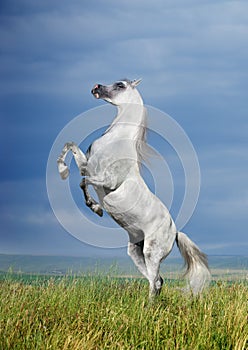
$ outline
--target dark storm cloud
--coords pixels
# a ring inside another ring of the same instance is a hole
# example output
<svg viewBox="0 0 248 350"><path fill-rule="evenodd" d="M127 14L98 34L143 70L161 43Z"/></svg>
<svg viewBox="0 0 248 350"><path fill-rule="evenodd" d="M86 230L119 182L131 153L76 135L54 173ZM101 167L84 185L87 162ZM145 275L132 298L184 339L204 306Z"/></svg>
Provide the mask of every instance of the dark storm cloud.
<svg viewBox="0 0 248 350"><path fill-rule="evenodd" d="M247 41L248 29L247 16L248 4L243 1L187 1L157 1L156 5L149 1L93 1L52 1L12 0L0 2L0 65L1 161L2 197L0 218L7 230L2 230L3 242L16 235L17 229L28 239L37 232L43 232L36 219L39 211L45 219L45 231L54 230L56 223L47 201L45 190L45 169L49 151L59 131L76 115L97 104L90 94L91 86L97 82L109 83L121 77L144 78L140 88L146 103L161 109L175 117L189 135L199 156L202 175L202 190L193 224L188 225L194 237L211 250L231 253L234 245L233 232L240 243L234 250L240 252L247 243L244 228L248 225L244 209L247 204L247 118L247 68L248 50ZM35 198L26 194L35 187ZM230 216L236 218L228 225ZM47 241L44 237L43 245L47 247ZM35 246L35 241L29 247Z"/></svg>

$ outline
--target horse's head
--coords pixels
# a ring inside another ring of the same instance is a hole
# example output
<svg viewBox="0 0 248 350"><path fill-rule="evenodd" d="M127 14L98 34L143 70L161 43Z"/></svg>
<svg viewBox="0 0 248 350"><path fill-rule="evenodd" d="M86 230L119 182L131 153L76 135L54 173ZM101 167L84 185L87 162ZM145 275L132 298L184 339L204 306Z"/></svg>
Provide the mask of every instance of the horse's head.
<svg viewBox="0 0 248 350"><path fill-rule="evenodd" d="M143 104L142 98L136 88L136 86L140 83L141 79L131 81L127 79L123 79L125 80L118 81L110 85L106 85L96 84L91 91L95 98L104 100L114 105L119 106L123 104L131 103L138 104Z"/></svg>

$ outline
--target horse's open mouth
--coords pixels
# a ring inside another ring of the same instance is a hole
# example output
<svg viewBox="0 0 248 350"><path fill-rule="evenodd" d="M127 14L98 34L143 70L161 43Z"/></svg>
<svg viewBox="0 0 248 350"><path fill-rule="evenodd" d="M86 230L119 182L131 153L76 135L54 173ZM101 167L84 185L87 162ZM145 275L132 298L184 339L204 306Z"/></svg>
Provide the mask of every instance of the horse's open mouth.
<svg viewBox="0 0 248 350"><path fill-rule="evenodd" d="M98 99L100 98L100 93L101 85L97 84L96 84L92 90L91 91L91 92L97 100Z"/></svg>
<svg viewBox="0 0 248 350"><path fill-rule="evenodd" d="M100 97L99 93L95 92L97 93L93 93L94 97L97 99L101 98Z"/></svg>

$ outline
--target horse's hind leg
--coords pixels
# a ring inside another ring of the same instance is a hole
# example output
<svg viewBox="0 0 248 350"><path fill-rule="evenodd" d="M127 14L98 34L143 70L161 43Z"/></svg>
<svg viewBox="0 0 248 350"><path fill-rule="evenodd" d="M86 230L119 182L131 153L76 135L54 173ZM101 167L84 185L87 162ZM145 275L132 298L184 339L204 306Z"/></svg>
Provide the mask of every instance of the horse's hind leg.
<svg viewBox="0 0 248 350"><path fill-rule="evenodd" d="M163 258L159 258L148 251L144 251L146 252L144 254L148 273L148 278L150 286L150 290L149 295L151 299L155 296L159 295L161 291L163 283L163 280L159 273L160 264Z"/></svg>
<svg viewBox="0 0 248 350"><path fill-rule="evenodd" d="M149 282L150 286L150 298L160 294L163 283L163 280L159 273L160 265L162 261L171 251L175 238L172 233L171 236L167 241L165 236L158 232L155 233L154 237L145 239L144 246L144 253L145 261L147 269Z"/></svg>
<svg viewBox="0 0 248 350"><path fill-rule="evenodd" d="M153 241L155 240L144 240L137 243L133 243L129 242L128 247L128 255L130 256L140 272L148 279L150 286L150 298L152 298L160 293L163 284L163 280L159 274L160 263L163 258L164 253L160 252L158 253L157 249L153 249L154 244Z"/></svg>
<svg viewBox="0 0 248 350"><path fill-rule="evenodd" d="M143 252L144 241L143 240L137 243L133 243L129 242L128 245L128 254L131 258L138 269L143 275L145 277L148 279L149 279L144 257Z"/></svg>

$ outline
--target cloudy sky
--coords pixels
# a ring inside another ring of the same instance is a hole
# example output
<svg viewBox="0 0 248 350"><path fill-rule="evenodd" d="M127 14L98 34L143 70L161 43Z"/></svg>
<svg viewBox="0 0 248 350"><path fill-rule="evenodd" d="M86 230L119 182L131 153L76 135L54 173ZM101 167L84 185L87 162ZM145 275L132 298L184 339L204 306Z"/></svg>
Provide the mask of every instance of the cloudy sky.
<svg viewBox="0 0 248 350"><path fill-rule="evenodd" d="M2 0L0 4L0 120L1 126L0 221L0 253L58 254L75 255L124 255L124 249L103 249L104 244L95 242L95 247L83 243L72 236L59 222L50 206L46 184L46 173L49 154L57 137L68 123L82 113L82 147L84 151L97 134L94 129L104 127L103 122L95 122L89 111L103 103L91 97L90 91L95 82L110 83L123 77L143 79L139 89L146 104L168 114L180 125L191 141L199 160L201 175L200 195L194 213L183 230L208 254L248 254L248 188L247 184L248 172L248 109L247 105L248 77L248 3L244 1L157 0L153 2L145 0L68 1L62 0ZM111 223L106 214L101 221L85 208L78 185L80 178L72 169L71 190L79 209L88 219L81 225L82 237L98 237L99 233L111 241L117 242L124 233ZM148 141L163 154L174 182L174 195L171 210L173 217L177 216L183 196L184 173L177 162L173 149L155 134L167 126L165 122L159 130L150 131ZM53 188L62 193L67 184L54 175ZM159 187L161 197L171 194L165 174L164 187ZM147 170L148 184L153 187ZM102 108L103 113L113 110ZM65 216L74 215L68 211Z"/></svg>

